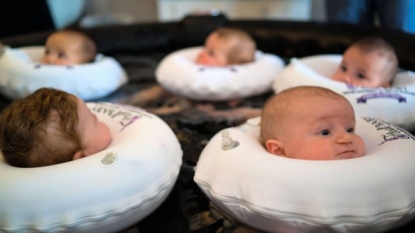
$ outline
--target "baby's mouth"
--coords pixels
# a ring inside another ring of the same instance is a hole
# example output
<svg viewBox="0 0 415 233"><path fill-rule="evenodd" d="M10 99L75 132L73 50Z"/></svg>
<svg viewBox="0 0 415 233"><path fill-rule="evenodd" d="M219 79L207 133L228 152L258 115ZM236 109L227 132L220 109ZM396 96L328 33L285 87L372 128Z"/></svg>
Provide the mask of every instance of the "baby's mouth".
<svg viewBox="0 0 415 233"><path fill-rule="evenodd" d="M338 157L340 159L344 159L355 158L356 156L356 154L354 150L348 150L344 151L336 155L338 156L335 157Z"/></svg>

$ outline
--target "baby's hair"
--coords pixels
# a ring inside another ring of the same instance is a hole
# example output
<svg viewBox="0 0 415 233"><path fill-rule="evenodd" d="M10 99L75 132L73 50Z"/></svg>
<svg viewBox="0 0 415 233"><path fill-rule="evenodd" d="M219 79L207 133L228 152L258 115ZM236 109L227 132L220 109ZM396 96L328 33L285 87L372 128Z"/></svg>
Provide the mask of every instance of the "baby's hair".
<svg viewBox="0 0 415 233"><path fill-rule="evenodd" d="M51 88L40 88L32 94L24 98L15 101L8 106L0 115L0 149L3 154L5 161L12 166L21 167L36 167L56 164L71 161L76 152L82 150L81 138L78 132L78 106L76 97L63 91L58 90Z"/></svg>
<svg viewBox="0 0 415 233"><path fill-rule="evenodd" d="M62 30L55 32L57 33L61 33L80 37L82 40L82 44L81 53L82 51L84 58L85 56L84 63L88 63L93 62L96 56L97 52L97 48L95 43L93 39L84 32L80 30L72 29L62 29Z"/></svg>
<svg viewBox="0 0 415 233"><path fill-rule="evenodd" d="M249 63L255 61L256 44L253 38L246 32L240 29L234 28L230 28L222 27L215 30L219 38L226 40L234 40L232 49L231 48L227 58L227 62L229 65Z"/></svg>
<svg viewBox="0 0 415 233"><path fill-rule="evenodd" d="M379 56L385 57L389 63L385 77L385 81L392 84L394 78L397 72L399 66L398 61L395 50L390 44L381 38L375 37L367 37L357 41L350 46L355 47L359 49L364 53L375 53Z"/></svg>
<svg viewBox="0 0 415 233"><path fill-rule="evenodd" d="M298 86L283 91L268 98L264 104L262 113L261 118L261 138L263 143L266 143L267 140L273 138L279 133L274 130L283 131L284 122L291 117L287 111L289 109L295 107L297 101L302 98L313 97L317 96L326 98L343 99L344 101L348 101L344 97L335 92L326 88L319 87L315 86Z"/></svg>

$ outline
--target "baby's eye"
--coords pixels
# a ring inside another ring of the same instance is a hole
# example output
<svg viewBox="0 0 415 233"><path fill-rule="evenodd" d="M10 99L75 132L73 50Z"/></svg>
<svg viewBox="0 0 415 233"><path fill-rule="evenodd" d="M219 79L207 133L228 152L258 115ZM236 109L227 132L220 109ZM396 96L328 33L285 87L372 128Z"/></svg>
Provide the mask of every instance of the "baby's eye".
<svg viewBox="0 0 415 233"><path fill-rule="evenodd" d="M45 51L45 55L48 55L50 52L47 48Z"/></svg>
<svg viewBox="0 0 415 233"><path fill-rule="evenodd" d="M62 59L62 58L66 58L67 57L65 53L60 53L59 52L58 57Z"/></svg>
<svg viewBox="0 0 415 233"><path fill-rule="evenodd" d="M348 127L347 132L352 133L354 132L354 128L349 128Z"/></svg>
<svg viewBox="0 0 415 233"><path fill-rule="evenodd" d="M325 136L330 135L331 132L329 131L331 130L325 129L321 131L320 130L319 134Z"/></svg>
<svg viewBox="0 0 415 233"><path fill-rule="evenodd" d="M359 73L356 75L358 79L365 79L366 78L364 74L360 73Z"/></svg>
<svg viewBox="0 0 415 233"><path fill-rule="evenodd" d="M209 56L213 56L212 57L214 56L214 52L211 50L208 51Z"/></svg>
<svg viewBox="0 0 415 233"><path fill-rule="evenodd" d="M347 71L347 67L343 65L340 66L341 71L346 72Z"/></svg>

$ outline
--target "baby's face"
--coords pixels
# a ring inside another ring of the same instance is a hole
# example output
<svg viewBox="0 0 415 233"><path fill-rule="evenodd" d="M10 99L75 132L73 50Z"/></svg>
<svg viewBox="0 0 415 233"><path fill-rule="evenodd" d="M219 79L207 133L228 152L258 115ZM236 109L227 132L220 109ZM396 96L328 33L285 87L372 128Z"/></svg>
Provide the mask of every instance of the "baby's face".
<svg viewBox="0 0 415 233"><path fill-rule="evenodd" d="M205 45L203 49L198 56L196 60L197 64L213 66L225 66L229 63L227 61L227 56L230 50L231 45L230 41L226 41L226 40L221 38L216 34L218 33L214 33L210 35L209 35L206 41Z"/></svg>
<svg viewBox="0 0 415 233"><path fill-rule="evenodd" d="M390 65L386 57L378 55L374 52L370 53L363 53L360 49L355 47L350 47L343 55L343 59L339 67L335 73L332 79L338 81L354 85L354 86L371 87L391 87L386 77L387 73L387 69Z"/></svg>
<svg viewBox="0 0 415 233"><path fill-rule="evenodd" d="M83 100L78 98L78 113L79 117L78 130L79 134L80 134L84 149L83 151L85 156L88 156L99 152L107 148L111 141L112 137L108 127L105 123L101 122L94 113L92 113Z"/></svg>
<svg viewBox="0 0 415 233"><path fill-rule="evenodd" d="M57 65L73 65L80 64L84 63L84 59L83 54L81 50L82 46L82 38L78 37L70 36L60 33L51 36L48 39L45 46L45 52L40 62L44 64Z"/></svg>
<svg viewBox="0 0 415 233"><path fill-rule="evenodd" d="M316 160L332 160L356 158L364 155L365 151L364 143L361 137L355 134L355 116L351 105L345 100L326 97L311 97L298 102L295 107L290 113L290 117L285 124L285 131L280 140L284 145L284 149L286 157L297 159Z"/></svg>

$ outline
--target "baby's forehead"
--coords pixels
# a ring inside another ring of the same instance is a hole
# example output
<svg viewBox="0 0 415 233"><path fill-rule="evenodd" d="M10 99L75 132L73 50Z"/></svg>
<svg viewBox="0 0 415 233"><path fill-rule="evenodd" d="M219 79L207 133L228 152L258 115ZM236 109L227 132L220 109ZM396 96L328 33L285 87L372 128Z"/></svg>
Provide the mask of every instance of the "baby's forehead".
<svg viewBox="0 0 415 233"><path fill-rule="evenodd" d="M326 113L345 113L354 115L354 111L352 106L350 102L345 98L341 96L331 95L333 96L321 95L317 95L313 96L302 96L301 98L295 99L289 104L285 104L283 110L288 114L293 114L291 115L300 114L310 116L317 112Z"/></svg>
<svg viewBox="0 0 415 233"><path fill-rule="evenodd" d="M389 59L394 56L394 52L389 49L388 49L385 47L365 47L361 45L353 45L355 46L351 46L347 51L346 49L346 54L354 51L361 56L366 56L375 55L376 58L381 59Z"/></svg>
<svg viewBox="0 0 415 233"><path fill-rule="evenodd" d="M288 99L277 102L277 106L279 112L284 112L287 114L293 114L301 112L310 112L315 110L324 109L333 109L333 111L336 106L340 106L340 109L344 109L344 111L353 111L353 107L351 105L349 101L342 96L338 95L324 94L320 95L291 95Z"/></svg>
<svg viewBox="0 0 415 233"><path fill-rule="evenodd" d="M301 101L305 101L310 102L310 99L318 99L337 100L344 99L344 97L328 89L316 87L306 88L302 89L301 87L293 89L295 88L283 93L276 97L282 99L285 101L292 101L296 102Z"/></svg>
<svg viewBox="0 0 415 233"><path fill-rule="evenodd" d="M233 46L237 44L238 40L236 37L232 36L218 36L217 42L218 44L222 44L227 46L230 47L228 46Z"/></svg>
<svg viewBox="0 0 415 233"><path fill-rule="evenodd" d="M386 70L393 69L395 64L393 55L394 54L389 51L384 49L379 49L375 50L365 51L360 50L358 55L367 60L369 64L372 64L368 67L363 66L360 68L365 70L370 71L370 69L374 69L375 71L382 70ZM384 75L389 75L386 73L384 73Z"/></svg>
<svg viewBox="0 0 415 233"><path fill-rule="evenodd" d="M62 40L66 42L70 42L72 44L82 42L86 40L86 38L82 35L78 33L72 32L58 32L58 33L54 35L56 39Z"/></svg>

